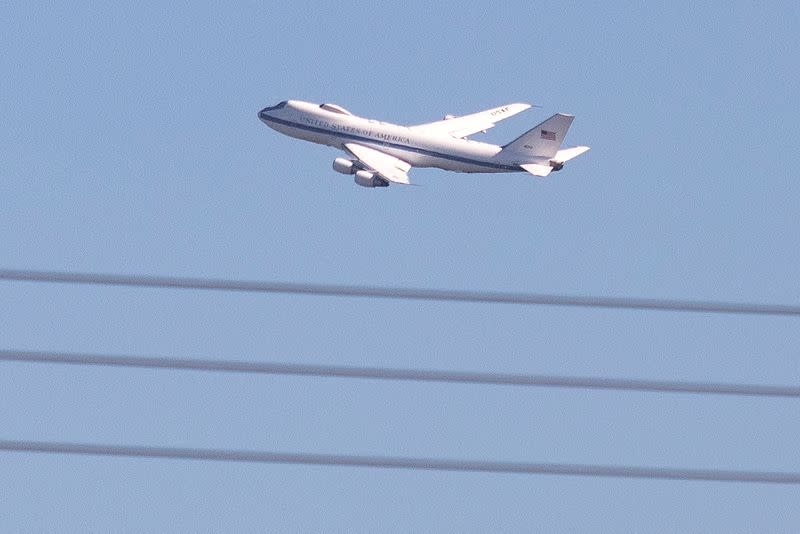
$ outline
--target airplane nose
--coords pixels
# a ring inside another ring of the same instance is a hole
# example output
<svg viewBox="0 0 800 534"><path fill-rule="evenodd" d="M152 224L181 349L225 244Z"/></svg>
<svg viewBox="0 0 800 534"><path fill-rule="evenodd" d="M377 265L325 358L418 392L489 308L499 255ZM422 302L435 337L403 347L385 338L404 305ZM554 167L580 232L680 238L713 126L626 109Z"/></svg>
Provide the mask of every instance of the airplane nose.
<svg viewBox="0 0 800 534"><path fill-rule="evenodd" d="M269 113L279 110L285 107L289 102L287 101L283 101L273 106L268 106L261 110L258 115L261 120L264 121L271 117L270 116Z"/></svg>

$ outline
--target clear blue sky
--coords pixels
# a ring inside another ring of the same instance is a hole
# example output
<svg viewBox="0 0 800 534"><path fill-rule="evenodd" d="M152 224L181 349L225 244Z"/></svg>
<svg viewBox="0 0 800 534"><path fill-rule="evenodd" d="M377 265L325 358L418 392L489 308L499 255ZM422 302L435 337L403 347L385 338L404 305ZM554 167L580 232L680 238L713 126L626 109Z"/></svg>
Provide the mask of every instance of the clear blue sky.
<svg viewBox="0 0 800 534"><path fill-rule="evenodd" d="M514 1L475 7L459 3L343 1L324 6L311 3L138 2L126 7L79 3L5 3L0 21L0 267L450 288L798 303L800 299L800 167L798 113L800 90L800 9L792 2L730 2L723 7ZM0 438L483 459L799 471L800 407L796 401L248 376L1 363L0 368ZM37 285L0 282L0 348L582 375L800 384L800 321L790 319ZM210 463L0 453L0 530L9 532L416 531L536 531L787 532L800 530L800 491L797 487ZM525 175L460 175L416 168L411 175L423 187L365 190L329 167L337 152L277 135L256 119L258 109L286 98L336 102L361 115L402 123L418 123L521 100L539 104L482 137L504 143L557 110L577 115L567 141L593 150L544 180Z"/></svg>

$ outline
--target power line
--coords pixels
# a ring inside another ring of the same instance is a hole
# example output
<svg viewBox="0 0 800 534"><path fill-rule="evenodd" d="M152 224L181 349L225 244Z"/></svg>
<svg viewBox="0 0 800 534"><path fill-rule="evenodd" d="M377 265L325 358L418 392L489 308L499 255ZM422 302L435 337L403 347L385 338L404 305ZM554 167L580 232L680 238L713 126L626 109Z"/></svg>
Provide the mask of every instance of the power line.
<svg viewBox="0 0 800 534"><path fill-rule="evenodd" d="M792 305L644 298L589 296L483 291L469 291L391 287L234 280L223 279L109 274L27 270L0 270L0 280L35 282L82 284L158 288L169 288L313 295L436 301L531 305L546 305L597 308L624 309L785 316L800 316L800 306Z"/></svg>
<svg viewBox="0 0 800 534"><path fill-rule="evenodd" d="M324 377L414 381L490 385L535 386L580 389L591 389L735 395L765 397L779 397L800 398L800 387L771 385L647 380L615 378L605 378L457 371L326 365L156 357L117 356L92 354L0 350L0 361L6 361L124 367L187 370Z"/></svg>
<svg viewBox="0 0 800 534"><path fill-rule="evenodd" d="M685 469L582 464L540 463L460 460L380 456L320 454L220 449L180 448L37 441L0 440L0 450L12 452L43 453L124 457L259 463L379 468L517 474L542 474L576 476L707 481L753 483L800 484L800 473L701 469Z"/></svg>

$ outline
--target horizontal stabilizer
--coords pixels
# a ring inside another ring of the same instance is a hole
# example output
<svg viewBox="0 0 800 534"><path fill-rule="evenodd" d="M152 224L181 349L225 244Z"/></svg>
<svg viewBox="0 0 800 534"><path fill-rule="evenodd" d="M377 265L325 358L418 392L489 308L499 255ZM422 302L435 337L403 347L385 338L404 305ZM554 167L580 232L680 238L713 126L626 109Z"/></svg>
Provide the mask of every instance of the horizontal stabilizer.
<svg viewBox="0 0 800 534"><path fill-rule="evenodd" d="M520 167L531 174L536 176L543 177L549 175L553 168L549 165L545 165L533 163L529 163L527 164L521 164Z"/></svg>
<svg viewBox="0 0 800 534"><path fill-rule="evenodd" d="M558 163L563 163L576 157L582 154L591 148L587 146L576 146L574 147L570 147L563 149L558 150L556 154L552 159L554 161Z"/></svg>

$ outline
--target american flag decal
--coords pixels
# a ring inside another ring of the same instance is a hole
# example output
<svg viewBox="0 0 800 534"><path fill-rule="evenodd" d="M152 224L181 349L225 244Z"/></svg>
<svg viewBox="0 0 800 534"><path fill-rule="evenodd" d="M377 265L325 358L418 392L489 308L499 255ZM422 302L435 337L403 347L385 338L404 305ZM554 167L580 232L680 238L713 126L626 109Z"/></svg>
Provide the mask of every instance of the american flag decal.
<svg viewBox="0 0 800 534"><path fill-rule="evenodd" d="M541 138L544 139L554 141L556 140L556 133L551 131L543 130L541 130Z"/></svg>

